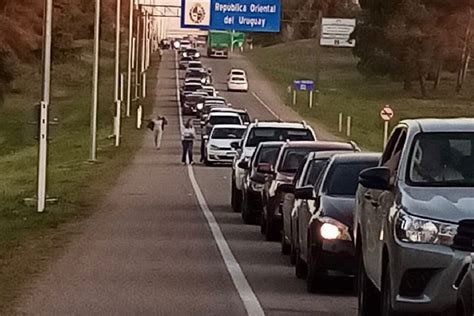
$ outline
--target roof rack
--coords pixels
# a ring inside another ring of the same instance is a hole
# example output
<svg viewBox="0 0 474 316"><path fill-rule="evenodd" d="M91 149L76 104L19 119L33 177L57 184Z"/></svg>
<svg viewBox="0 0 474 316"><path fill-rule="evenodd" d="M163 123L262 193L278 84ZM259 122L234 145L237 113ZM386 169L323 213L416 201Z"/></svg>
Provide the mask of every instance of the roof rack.
<svg viewBox="0 0 474 316"><path fill-rule="evenodd" d="M355 151L360 152L361 150L357 143L356 142L351 140L350 142L349 140L349 143L353 148Z"/></svg>
<svg viewBox="0 0 474 316"><path fill-rule="evenodd" d="M306 128L308 127L308 126L306 121L304 120L303 119L301 123L305 129Z"/></svg>
<svg viewBox="0 0 474 316"><path fill-rule="evenodd" d="M255 125L258 125L259 122L258 119L255 119Z"/></svg>

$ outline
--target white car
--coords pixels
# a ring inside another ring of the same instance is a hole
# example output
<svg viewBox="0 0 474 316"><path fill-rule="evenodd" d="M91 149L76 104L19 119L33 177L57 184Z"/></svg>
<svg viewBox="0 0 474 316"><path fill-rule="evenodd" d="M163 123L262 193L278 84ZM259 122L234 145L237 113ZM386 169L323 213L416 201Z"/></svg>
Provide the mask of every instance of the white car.
<svg viewBox="0 0 474 316"><path fill-rule="evenodd" d="M182 50L190 49L192 48L192 44L191 41L187 40L182 40L178 42L180 43L179 48Z"/></svg>
<svg viewBox="0 0 474 316"><path fill-rule="evenodd" d="M228 79L233 76L243 76L243 77L247 78L247 75L245 71L246 70L234 68L232 69L231 69L227 77Z"/></svg>
<svg viewBox="0 0 474 316"><path fill-rule="evenodd" d="M210 165L214 163L222 162L231 164L236 154L235 150L232 149L230 144L235 141L241 140L246 130L246 126L240 125L236 125L232 124L228 125L217 125L213 127L208 137L206 148L206 152L205 161L206 165Z"/></svg>
<svg viewBox="0 0 474 316"><path fill-rule="evenodd" d="M247 92L249 87L247 78L243 76L232 75L229 79L227 83L228 92L229 91L242 91Z"/></svg>

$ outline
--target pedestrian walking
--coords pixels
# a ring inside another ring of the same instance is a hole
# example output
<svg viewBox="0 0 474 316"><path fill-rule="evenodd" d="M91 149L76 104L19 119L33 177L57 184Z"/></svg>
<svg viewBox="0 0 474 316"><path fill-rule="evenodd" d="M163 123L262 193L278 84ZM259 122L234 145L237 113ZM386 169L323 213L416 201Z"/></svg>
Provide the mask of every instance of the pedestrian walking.
<svg viewBox="0 0 474 316"><path fill-rule="evenodd" d="M194 164L193 159L193 144L196 137L196 135L195 130L193 126L192 119L188 119L186 123L182 132L182 145L183 149L182 158L182 164L186 164L188 158L190 164Z"/></svg>
<svg viewBox="0 0 474 316"><path fill-rule="evenodd" d="M168 123L166 117L158 115L155 119L151 120L149 124L148 123L148 128L152 130L153 132L153 138L155 147L159 150L161 149L161 144L165 127Z"/></svg>

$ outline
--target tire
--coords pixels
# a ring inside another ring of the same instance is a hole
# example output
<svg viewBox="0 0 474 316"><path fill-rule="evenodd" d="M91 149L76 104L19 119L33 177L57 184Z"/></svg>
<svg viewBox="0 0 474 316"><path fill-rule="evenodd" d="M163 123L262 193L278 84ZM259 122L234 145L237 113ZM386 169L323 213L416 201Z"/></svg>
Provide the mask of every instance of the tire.
<svg viewBox="0 0 474 316"><path fill-rule="evenodd" d="M280 238L280 232L278 232L275 226L276 226L272 220L267 219L265 225L266 223L265 233L265 237L267 241L278 241Z"/></svg>
<svg viewBox="0 0 474 316"><path fill-rule="evenodd" d="M295 265L296 263L296 248L294 246L290 245L290 252L289 257L290 255L290 261L291 265Z"/></svg>
<svg viewBox="0 0 474 316"><path fill-rule="evenodd" d="M384 270L383 278L382 282L381 305L381 311L380 315L383 316L394 316L395 314L392 309L391 302L391 285L389 265L387 264Z"/></svg>
<svg viewBox="0 0 474 316"><path fill-rule="evenodd" d="M206 166L213 166L213 162L210 162L206 157L204 161L204 162Z"/></svg>
<svg viewBox="0 0 474 316"><path fill-rule="evenodd" d="M307 266L305 262L301 259L299 250L296 251L295 266L295 274L298 279L303 279L306 277L307 273Z"/></svg>
<svg viewBox="0 0 474 316"><path fill-rule="evenodd" d="M250 212L250 207L247 194L243 192L242 195L241 211L242 215L243 222L246 224L253 224L255 220L251 213Z"/></svg>
<svg viewBox="0 0 474 316"><path fill-rule="evenodd" d="M262 235L266 235L266 222L264 214L265 212L266 211L262 210L262 213L260 217L260 231Z"/></svg>
<svg viewBox="0 0 474 316"><path fill-rule="evenodd" d="M320 265L319 266L320 258L318 258L318 254L313 252L312 248L309 244L308 248L308 252L307 275L306 281L307 287L307 291L310 293L315 293L321 289L323 274L324 271ZM312 239L307 239L310 240Z"/></svg>
<svg viewBox="0 0 474 316"><path fill-rule="evenodd" d="M357 254L358 264L357 281L358 303L358 316L376 316L380 315L380 294L379 292L368 277L366 273L363 261L363 257L362 253L359 248Z"/></svg>
<svg viewBox="0 0 474 316"><path fill-rule="evenodd" d="M236 188L234 178L232 178L231 198L231 205L234 212L240 212L241 206L241 204L242 192Z"/></svg>
<svg viewBox="0 0 474 316"><path fill-rule="evenodd" d="M284 255L289 255L291 250L291 246L287 243L285 239L285 235L283 234L282 233L281 240L281 253Z"/></svg>

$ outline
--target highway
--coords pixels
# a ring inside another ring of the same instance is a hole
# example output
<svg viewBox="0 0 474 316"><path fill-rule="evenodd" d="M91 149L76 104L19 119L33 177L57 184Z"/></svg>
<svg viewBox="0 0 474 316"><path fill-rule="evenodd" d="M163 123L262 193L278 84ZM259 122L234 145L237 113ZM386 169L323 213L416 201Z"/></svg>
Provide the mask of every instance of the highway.
<svg viewBox="0 0 474 316"><path fill-rule="evenodd" d="M230 205L230 166L206 167L202 165L186 166L181 165L180 120L176 95L177 85L174 53L169 51L164 54L153 94L149 96L155 99L154 113L166 116L170 124L166 128L162 150L158 151L152 146L151 133L147 132L142 147L130 165L122 173L93 216L87 220L77 237L43 275L37 277L19 301L18 312L29 315L102 315L106 314L127 315L133 314L148 315L355 315L357 302L352 289L352 279L329 279L326 292L318 294L306 293L305 281L296 278L288 257L280 255L280 243L266 242L260 234L258 226L243 225L240 214L232 212ZM252 118L264 119L299 120L297 114L285 107L276 95L275 89L251 67L245 59L237 55L225 60L203 58L203 63L213 69L214 85L234 107L247 108ZM229 93L225 91L225 77L231 66L242 67L248 71L250 86L249 93ZM315 128L319 139L335 139L321 128ZM194 145L195 160L199 160L199 142Z"/></svg>

